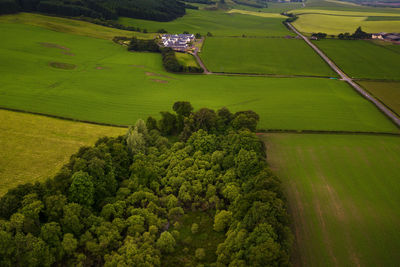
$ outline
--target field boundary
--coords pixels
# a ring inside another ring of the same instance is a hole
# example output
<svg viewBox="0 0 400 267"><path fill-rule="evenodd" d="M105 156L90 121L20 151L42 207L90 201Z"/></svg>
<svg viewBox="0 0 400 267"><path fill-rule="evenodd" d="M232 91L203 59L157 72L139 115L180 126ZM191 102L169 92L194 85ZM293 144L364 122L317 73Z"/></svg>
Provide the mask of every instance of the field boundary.
<svg viewBox="0 0 400 267"><path fill-rule="evenodd" d="M127 125L121 125L108 123L104 123L91 121L76 119L73 118L56 115L49 114L38 112L29 111L11 108L4 107L0 106L0 110L5 110L22 113L37 115L52 118L57 119L70 121L84 123L96 125L105 126L115 127L122 128L129 128L129 126Z"/></svg>

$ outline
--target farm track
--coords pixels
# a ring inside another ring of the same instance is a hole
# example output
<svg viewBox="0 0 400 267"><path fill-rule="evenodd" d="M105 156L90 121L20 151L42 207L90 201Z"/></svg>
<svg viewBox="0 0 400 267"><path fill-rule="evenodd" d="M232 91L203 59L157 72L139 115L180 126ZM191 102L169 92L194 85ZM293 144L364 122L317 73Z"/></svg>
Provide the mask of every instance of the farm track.
<svg viewBox="0 0 400 267"><path fill-rule="evenodd" d="M337 73L338 73L342 80L347 82L351 86L361 95L372 103L396 124L396 126L400 128L400 119L393 113L389 109L360 86L348 76L331 60L315 45L305 36L300 33L291 23L287 23L290 29L300 36L318 55L320 55L323 60Z"/></svg>

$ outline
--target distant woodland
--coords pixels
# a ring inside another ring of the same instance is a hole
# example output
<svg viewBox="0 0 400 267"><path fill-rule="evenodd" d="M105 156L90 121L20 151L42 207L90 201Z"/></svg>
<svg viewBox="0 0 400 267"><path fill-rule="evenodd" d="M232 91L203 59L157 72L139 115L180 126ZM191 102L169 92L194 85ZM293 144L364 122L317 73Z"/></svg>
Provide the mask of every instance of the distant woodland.
<svg viewBox="0 0 400 267"><path fill-rule="evenodd" d="M119 16L160 21L169 21L185 15L185 8L192 8L194 7L175 0L0 0L0 14L14 13L19 11L32 12L38 12L66 16L81 16L95 18L101 18L107 20L117 19Z"/></svg>
<svg viewBox="0 0 400 267"><path fill-rule="evenodd" d="M162 112L159 120L149 117L146 121L140 120L122 136L115 138L102 138L92 147L82 147L59 172L56 176L42 183L19 185L0 199L0 266L6 266L284 266L288 265L292 236L289 228L286 207L278 178L268 169L265 159L265 147L254 132L259 118L257 114L251 111L231 113L226 107L216 111L206 108L194 112L189 102L176 102L173 106L173 112Z"/></svg>

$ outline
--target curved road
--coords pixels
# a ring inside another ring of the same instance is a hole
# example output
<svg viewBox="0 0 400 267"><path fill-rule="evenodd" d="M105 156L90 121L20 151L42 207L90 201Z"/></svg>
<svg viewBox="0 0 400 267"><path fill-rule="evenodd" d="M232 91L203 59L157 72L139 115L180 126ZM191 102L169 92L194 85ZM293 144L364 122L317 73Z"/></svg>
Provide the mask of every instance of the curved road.
<svg viewBox="0 0 400 267"><path fill-rule="evenodd" d="M308 44L312 48L318 53L321 57L334 71L338 73L342 80L346 81L349 84L359 93L365 98L371 102L388 117L400 128L400 119L394 114L385 106L362 88L349 77L341 70L315 45L306 37L299 32L291 23L287 23L288 26Z"/></svg>

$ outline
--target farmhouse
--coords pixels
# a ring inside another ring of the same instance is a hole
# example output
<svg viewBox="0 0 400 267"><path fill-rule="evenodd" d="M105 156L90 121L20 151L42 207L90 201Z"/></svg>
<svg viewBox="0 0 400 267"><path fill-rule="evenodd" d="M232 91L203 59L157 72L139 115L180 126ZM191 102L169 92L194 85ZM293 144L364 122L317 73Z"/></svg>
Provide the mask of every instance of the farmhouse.
<svg viewBox="0 0 400 267"><path fill-rule="evenodd" d="M172 34L174 35L168 34L163 34L161 38L163 46L165 47L169 47L175 50L176 51L186 51L189 47L189 43L194 42L195 38L194 34Z"/></svg>
<svg viewBox="0 0 400 267"><path fill-rule="evenodd" d="M380 33L376 33L372 34L372 39L378 39L388 41L395 42L399 42L400 40L400 33L388 33L382 32Z"/></svg>

